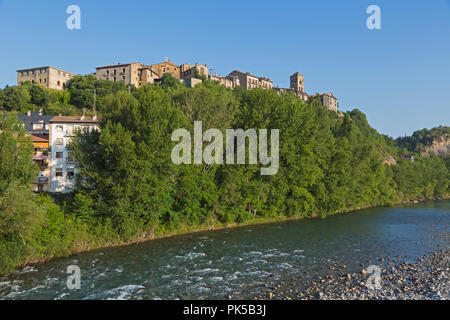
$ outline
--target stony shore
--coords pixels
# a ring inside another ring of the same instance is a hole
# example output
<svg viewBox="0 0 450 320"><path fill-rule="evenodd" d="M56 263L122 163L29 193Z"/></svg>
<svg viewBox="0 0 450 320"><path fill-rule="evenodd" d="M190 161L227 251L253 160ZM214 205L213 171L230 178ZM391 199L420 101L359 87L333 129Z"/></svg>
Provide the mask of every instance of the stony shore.
<svg viewBox="0 0 450 320"><path fill-rule="evenodd" d="M375 277L366 266L360 273L344 273L319 277L306 289L301 289L292 282L288 285L278 285L274 289L255 299L274 299L325 300L450 300L450 250L445 249L425 255L412 264L403 262L395 264L384 258L380 259L380 286L377 290L373 281L368 282L370 277Z"/></svg>

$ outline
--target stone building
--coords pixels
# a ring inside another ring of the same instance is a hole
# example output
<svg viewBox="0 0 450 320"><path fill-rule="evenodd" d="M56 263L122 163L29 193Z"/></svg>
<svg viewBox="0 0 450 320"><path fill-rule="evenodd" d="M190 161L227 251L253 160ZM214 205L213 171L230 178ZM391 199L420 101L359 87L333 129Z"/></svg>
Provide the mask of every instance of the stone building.
<svg viewBox="0 0 450 320"><path fill-rule="evenodd" d="M236 86L236 82L231 79L229 79L224 77L211 74L208 76L209 80L217 82L221 85L223 85L228 88L233 88ZM236 77L235 81L237 79ZM239 85L238 83L237 85Z"/></svg>
<svg viewBox="0 0 450 320"><path fill-rule="evenodd" d="M195 77L196 73L199 75L203 76L208 79L208 66L206 65L198 64L192 65L186 64L182 64L180 67L180 79L185 79L193 77Z"/></svg>
<svg viewBox="0 0 450 320"><path fill-rule="evenodd" d="M244 88L244 89L249 90L256 88L271 89L273 88L273 84L271 80L267 78L263 77L258 77L253 75L248 72L244 72L237 70L232 71L227 77L228 79L233 80L237 78L239 81L239 85Z"/></svg>
<svg viewBox="0 0 450 320"><path fill-rule="evenodd" d="M179 81L181 81L185 84L187 88L192 88L196 86L198 84L203 82L202 80L194 77L188 77L188 78L181 80Z"/></svg>
<svg viewBox="0 0 450 320"><path fill-rule="evenodd" d="M132 63L120 64L97 67L96 70L96 79L100 79L112 81L116 82L123 81L127 85L133 85L138 88L144 85L148 84L152 84L156 81L160 79L160 77L157 73L153 71L151 67L142 64L138 62Z"/></svg>
<svg viewBox="0 0 450 320"><path fill-rule="evenodd" d="M175 78L180 79L180 67L174 63L169 60L163 62L149 66L153 72L154 72L160 77L161 77L166 73L171 73Z"/></svg>
<svg viewBox="0 0 450 320"><path fill-rule="evenodd" d="M299 97L305 102L306 102L310 99L309 98L308 94L304 91L304 76L298 72L297 72L290 76L290 88L279 88L277 87L273 89L277 91L278 95L282 92L289 92L294 94Z"/></svg>
<svg viewBox="0 0 450 320"><path fill-rule="evenodd" d="M273 85L272 81L268 78L263 77L259 77L259 86L264 89L272 89L273 87Z"/></svg>
<svg viewBox="0 0 450 320"><path fill-rule="evenodd" d="M290 88L294 90L304 92L304 76L298 72L297 72L290 76Z"/></svg>
<svg viewBox="0 0 450 320"><path fill-rule="evenodd" d="M330 91L329 93L325 93L320 95L320 98L323 106L327 107L328 109L332 111L337 112L338 104L338 99L334 97L334 96Z"/></svg>
<svg viewBox="0 0 450 320"><path fill-rule="evenodd" d="M81 116L55 116L50 121L50 126L49 145L51 152L49 152L50 178L50 192L55 193L68 193L73 191L75 180L75 175L77 171L76 163L72 156L72 153L69 151L68 146L76 130L80 130L83 133L88 133L94 130L99 130L97 116L90 117L83 115Z"/></svg>
<svg viewBox="0 0 450 320"><path fill-rule="evenodd" d="M159 81L160 80L160 76L156 73L148 66L143 66L143 67L139 69L140 80L139 81L138 87L145 86L143 85L150 84L154 84L154 83Z"/></svg>
<svg viewBox="0 0 450 320"><path fill-rule="evenodd" d="M98 67L96 69L96 79L100 80L100 79L113 81L116 82L122 81L126 84L130 84L139 87L140 77L140 73L139 69L143 67L138 61L133 63L129 63L123 64L119 63L115 65L110 65Z"/></svg>
<svg viewBox="0 0 450 320"><path fill-rule="evenodd" d="M40 67L34 68L17 70L17 84L19 85L29 80L32 83L39 83L46 87L61 90L66 88L67 82L71 79L76 75L67 71L50 66Z"/></svg>

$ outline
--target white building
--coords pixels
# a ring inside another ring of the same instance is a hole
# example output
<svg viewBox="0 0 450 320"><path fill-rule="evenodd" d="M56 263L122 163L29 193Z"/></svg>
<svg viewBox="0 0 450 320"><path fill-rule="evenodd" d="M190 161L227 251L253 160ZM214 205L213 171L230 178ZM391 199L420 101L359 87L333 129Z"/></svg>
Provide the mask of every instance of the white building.
<svg viewBox="0 0 450 320"><path fill-rule="evenodd" d="M67 147L77 129L84 133L88 133L94 130L99 130L97 116L90 117L84 116L56 116L50 119L49 146L50 186L50 192L55 193L68 193L73 191L75 180L76 168L76 164L70 152Z"/></svg>

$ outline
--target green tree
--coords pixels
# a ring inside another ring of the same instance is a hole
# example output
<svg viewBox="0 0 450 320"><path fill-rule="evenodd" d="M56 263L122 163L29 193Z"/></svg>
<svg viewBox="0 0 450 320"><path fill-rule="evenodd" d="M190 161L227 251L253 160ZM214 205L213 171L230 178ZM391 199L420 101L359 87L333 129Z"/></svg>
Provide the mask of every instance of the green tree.
<svg viewBox="0 0 450 320"><path fill-rule="evenodd" d="M47 105L50 101L50 96L47 92L44 87L39 84L33 83L29 90L30 98L30 102L35 105L38 106L42 107Z"/></svg>
<svg viewBox="0 0 450 320"><path fill-rule="evenodd" d="M29 107L30 97L29 93L24 88L15 86L11 86L4 89L3 94L4 94L3 101L3 108L7 111L15 111L26 112L26 109Z"/></svg>
<svg viewBox="0 0 450 320"><path fill-rule="evenodd" d="M164 89L168 89L169 88L174 89L178 88L183 85L179 82L179 80L175 78L172 74L168 73L164 73L161 79L161 84Z"/></svg>
<svg viewBox="0 0 450 320"><path fill-rule="evenodd" d="M0 109L3 109L4 103L4 94L2 89L0 87Z"/></svg>
<svg viewBox="0 0 450 320"><path fill-rule="evenodd" d="M87 76L74 76L67 84L68 102L80 109L87 108L92 110L94 103L94 89L96 92L96 109L102 111L104 107L104 101L105 97L111 94L115 94L120 91L128 91L128 88L123 81L117 81L117 82L105 80L97 80L92 74ZM130 86L130 90L134 91L134 86Z"/></svg>
<svg viewBox="0 0 450 320"><path fill-rule="evenodd" d="M14 182L22 185L26 185L30 184L37 174L37 169L32 160L34 150L31 139L25 135L25 131L23 127L19 122L17 116L13 114L4 118L0 118L0 194L6 190L9 185Z"/></svg>

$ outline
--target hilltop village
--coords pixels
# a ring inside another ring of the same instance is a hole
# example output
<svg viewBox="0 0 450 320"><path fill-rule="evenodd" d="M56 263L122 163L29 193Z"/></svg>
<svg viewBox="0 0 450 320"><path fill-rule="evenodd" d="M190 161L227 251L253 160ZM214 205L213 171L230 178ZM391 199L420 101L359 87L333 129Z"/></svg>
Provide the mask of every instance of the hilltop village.
<svg viewBox="0 0 450 320"><path fill-rule="evenodd" d="M73 191L76 172L76 164L68 147L71 139L76 129L86 133L99 129L97 115L88 116L84 113L80 116L55 116L45 115L41 110L37 112L29 112L19 115L19 120L23 123L27 135L31 136L35 150L33 159L40 169L39 175L35 180L31 190L36 192L69 193ZM225 77L213 74L206 64L184 64L178 65L169 60L151 65L145 65L138 62L132 63L122 63L97 67L94 74L97 80L104 80L117 82L121 81L128 85L132 85L137 88L150 84L159 84L164 74L169 73L189 88L193 87L207 79L231 89L239 86L247 90L258 88L277 91L277 93L290 92L297 96L305 102L309 102L310 96L304 91L304 76L297 72L290 76L290 88L284 88L274 87L273 83L268 77L255 76L248 72L234 70ZM37 83L52 89L64 90L67 84L76 74L50 66L17 70L17 84L20 85L26 82ZM337 112L338 104L337 98L331 93L320 94L321 103L328 109Z"/></svg>
<svg viewBox="0 0 450 320"><path fill-rule="evenodd" d="M247 90L258 88L275 90L280 93L283 92L291 92L306 102L308 101L310 96L305 92L304 85L304 76L297 72L290 76L290 88L284 88L274 87L273 83L269 78L260 76L252 75L251 73L235 70L224 77L211 72L206 64L197 64L192 65L186 63L178 65L169 60L163 62L151 65L145 65L138 62L130 63L122 63L97 67L94 74L97 80L107 80L116 82L121 81L128 85L132 85L139 88L147 84L154 84L160 82L164 74L169 73L189 88L193 87L206 79L213 81L232 89L239 86ZM32 68L17 70L17 84L19 85L25 82L38 83L49 88L62 90L66 88L67 82L77 74L49 66ZM337 112L338 104L338 100L331 92L320 94L321 103L330 110Z"/></svg>

